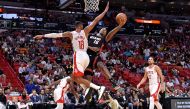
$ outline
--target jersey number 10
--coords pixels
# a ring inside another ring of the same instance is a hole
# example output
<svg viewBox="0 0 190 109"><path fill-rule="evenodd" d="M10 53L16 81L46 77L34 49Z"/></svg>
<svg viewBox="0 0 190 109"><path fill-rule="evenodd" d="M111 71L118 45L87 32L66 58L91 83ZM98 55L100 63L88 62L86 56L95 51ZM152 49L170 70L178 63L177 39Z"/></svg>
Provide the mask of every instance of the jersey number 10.
<svg viewBox="0 0 190 109"><path fill-rule="evenodd" d="M79 42L79 49L84 49L84 40L82 40L77 42Z"/></svg>

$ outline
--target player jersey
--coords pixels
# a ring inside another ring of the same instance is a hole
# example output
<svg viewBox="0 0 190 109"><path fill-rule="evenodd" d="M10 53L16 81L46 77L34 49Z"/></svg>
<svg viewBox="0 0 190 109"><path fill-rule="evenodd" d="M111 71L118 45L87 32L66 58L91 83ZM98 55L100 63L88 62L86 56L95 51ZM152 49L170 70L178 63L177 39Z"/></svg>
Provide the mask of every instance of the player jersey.
<svg viewBox="0 0 190 109"><path fill-rule="evenodd" d="M156 83L160 82L159 76L158 75L155 69L155 64L152 68L148 67L146 67L146 69L144 70L146 70L149 81L149 84L158 84Z"/></svg>
<svg viewBox="0 0 190 109"><path fill-rule="evenodd" d="M103 44L105 43L105 39L102 35L101 37L101 34L97 33L99 34L91 34L88 39L89 45L89 46L94 47L98 47L99 49L102 45Z"/></svg>
<svg viewBox="0 0 190 109"><path fill-rule="evenodd" d="M75 31L73 31L71 32L73 37L72 40L72 45L75 52L78 51L87 51L88 47L88 41L85 34L84 30L81 30L79 33Z"/></svg>
<svg viewBox="0 0 190 109"><path fill-rule="evenodd" d="M57 87L58 88L62 88L63 90L63 88L67 90L69 87L69 83L68 85L67 79L71 78L69 77L71 76L68 76L62 79L61 80Z"/></svg>

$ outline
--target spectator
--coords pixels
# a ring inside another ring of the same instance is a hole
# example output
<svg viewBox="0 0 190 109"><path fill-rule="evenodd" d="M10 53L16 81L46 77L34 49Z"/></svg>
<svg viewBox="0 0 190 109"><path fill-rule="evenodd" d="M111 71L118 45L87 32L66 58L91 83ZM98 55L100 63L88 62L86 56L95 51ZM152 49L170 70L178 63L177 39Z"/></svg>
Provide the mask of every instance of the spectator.
<svg viewBox="0 0 190 109"><path fill-rule="evenodd" d="M133 97L130 95L128 98L128 109L134 109L133 104L134 100L133 102Z"/></svg>
<svg viewBox="0 0 190 109"><path fill-rule="evenodd" d="M29 102L30 98L27 93L26 90L24 90L19 98L19 101L25 103L25 104Z"/></svg>
<svg viewBox="0 0 190 109"><path fill-rule="evenodd" d="M150 54L150 50L151 49L148 48L144 49L143 54L144 52L144 59L147 60L149 58Z"/></svg>
<svg viewBox="0 0 190 109"><path fill-rule="evenodd" d="M147 109L148 108L147 105L147 96L144 92L144 89L142 88L140 89L139 100L140 104L139 104L141 108L142 109Z"/></svg>
<svg viewBox="0 0 190 109"><path fill-rule="evenodd" d="M26 68L25 68L23 63L22 63L19 68L18 71L20 76L21 78L21 76L26 74Z"/></svg>
<svg viewBox="0 0 190 109"><path fill-rule="evenodd" d="M33 103L37 103L40 102L40 98L38 94L37 95L36 90L32 90L32 94L30 94L30 98Z"/></svg>
<svg viewBox="0 0 190 109"><path fill-rule="evenodd" d="M133 91L132 90L133 103L133 108L135 109L139 109L139 102L140 104L137 92Z"/></svg>
<svg viewBox="0 0 190 109"><path fill-rule="evenodd" d="M40 100L40 102L43 103L48 102L48 98L45 94L45 90L43 89L42 88L40 95L39 94Z"/></svg>
<svg viewBox="0 0 190 109"><path fill-rule="evenodd" d="M5 109L6 104L7 100L6 97L3 92L3 88L0 88L0 105L1 109Z"/></svg>
<svg viewBox="0 0 190 109"><path fill-rule="evenodd" d="M35 89L35 83L34 85L32 80L30 80L28 85L27 83L25 86L25 88L28 94L31 94L33 92L31 91Z"/></svg>
<svg viewBox="0 0 190 109"><path fill-rule="evenodd" d="M174 68L171 70L174 76L178 77L179 71L176 69Z"/></svg>
<svg viewBox="0 0 190 109"><path fill-rule="evenodd" d="M74 107L75 101L73 98L74 96L73 97L72 93L67 92L66 94L65 92L64 98L65 104L63 105L65 105L64 109L74 109L75 105Z"/></svg>
<svg viewBox="0 0 190 109"><path fill-rule="evenodd" d="M28 63L28 65L26 67L26 73L27 71L30 75L30 73L35 73L36 68L35 65L31 64L33 63Z"/></svg>
<svg viewBox="0 0 190 109"><path fill-rule="evenodd" d="M170 87L168 88L174 87L174 81L173 83L172 79L168 79L170 80L166 83L167 87Z"/></svg>
<svg viewBox="0 0 190 109"><path fill-rule="evenodd" d="M4 79L3 80L3 83L7 82L6 81L6 76L0 68L0 78Z"/></svg>
<svg viewBox="0 0 190 109"><path fill-rule="evenodd" d="M125 82L122 78L121 76L120 76L117 82L117 84L118 86L123 84Z"/></svg>
<svg viewBox="0 0 190 109"><path fill-rule="evenodd" d="M24 108L29 109L29 103L30 97L28 96L26 91L24 90L21 95L21 97L20 95L18 99L19 101L17 104L19 109L20 109Z"/></svg>
<svg viewBox="0 0 190 109"><path fill-rule="evenodd" d="M52 93L51 93L49 88L47 87L45 87L45 94L48 98L48 101L53 101L54 100L53 97Z"/></svg>

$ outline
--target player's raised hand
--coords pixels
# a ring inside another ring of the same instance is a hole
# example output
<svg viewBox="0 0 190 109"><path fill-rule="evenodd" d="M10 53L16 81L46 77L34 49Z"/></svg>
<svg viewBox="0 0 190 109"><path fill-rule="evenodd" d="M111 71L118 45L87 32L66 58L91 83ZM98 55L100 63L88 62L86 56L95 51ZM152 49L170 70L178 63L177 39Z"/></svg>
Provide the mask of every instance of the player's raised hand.
<svg viewBox="0 0 190 109"><path fill-rule="evenodd" d="M127 20L122 18L123 19L118 19L120 20L120 24L118 25L123 26L124 26Z"/></svg>
<svg viewBox="0 0 190 109"><path fill-rule="evenodd" d="M44 35L36 35L36 36L32 38L39 40L43 39Z"/></svg>
<svg viewBox="0 0 190 109"><path fill-rule="evenodd" d="M105 9L104 12L107 12L109 9L109 3L108 1Z"/></svg>

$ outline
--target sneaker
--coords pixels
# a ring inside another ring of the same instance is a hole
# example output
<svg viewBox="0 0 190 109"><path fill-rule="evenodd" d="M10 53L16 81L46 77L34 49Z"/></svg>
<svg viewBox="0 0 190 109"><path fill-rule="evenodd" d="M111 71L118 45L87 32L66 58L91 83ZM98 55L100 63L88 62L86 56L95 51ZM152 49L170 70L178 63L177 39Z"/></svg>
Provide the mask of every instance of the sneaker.
<svg viewBox="0 0 190 109"><path fill-rule="evenodd" d="M99 101L102 96L105 90L105 86L100 86L100 90L99 88L98 92L99 96L98 99Z"/></svg>
<svg viewBox="0 0 190 109"><path fill-rule="evenodd" d="M85 96L84 97L87 102L89 102L91 98L92 94L92 90L94 89L91 88L87 88L85 92Z"/></svg>

